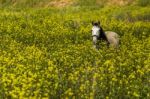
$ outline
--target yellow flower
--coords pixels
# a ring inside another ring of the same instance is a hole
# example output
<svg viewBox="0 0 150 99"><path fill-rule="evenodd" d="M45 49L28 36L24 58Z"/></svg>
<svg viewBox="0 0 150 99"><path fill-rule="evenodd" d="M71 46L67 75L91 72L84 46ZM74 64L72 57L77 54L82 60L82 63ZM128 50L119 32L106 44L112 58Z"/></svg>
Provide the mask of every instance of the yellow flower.
<svg viewBox="0 0 150 99"><path fill-rule="evenodd" d="M133 96L138 97L139 97L139 94L135 92L134 91Z"/></svg>

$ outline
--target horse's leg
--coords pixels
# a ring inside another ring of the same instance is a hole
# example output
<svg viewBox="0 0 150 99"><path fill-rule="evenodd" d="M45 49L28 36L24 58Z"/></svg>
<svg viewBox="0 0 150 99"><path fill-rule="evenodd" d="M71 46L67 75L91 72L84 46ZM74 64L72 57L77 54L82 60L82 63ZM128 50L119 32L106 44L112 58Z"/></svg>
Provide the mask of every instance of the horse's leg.
<svg viewBox="0 0 150 99"><path fill-rule="evenodd" d="M110 46L110 44L107 40L107 48L111 47Z"/></svg>
<svg viewBox="0 0 150 99"><path fill-rule="evenodd" d="M93 47L97 49L98 49L97 44L97 37L95 36L93 36Z"/></svg>

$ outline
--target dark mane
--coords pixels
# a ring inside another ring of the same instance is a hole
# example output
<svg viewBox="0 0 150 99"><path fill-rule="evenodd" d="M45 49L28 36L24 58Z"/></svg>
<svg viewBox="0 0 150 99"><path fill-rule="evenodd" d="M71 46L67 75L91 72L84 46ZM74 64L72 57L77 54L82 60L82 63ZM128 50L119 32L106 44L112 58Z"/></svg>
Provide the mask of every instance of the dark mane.
<svg viewBox="0 0 150 99"><path fill-rule="evenodd" d="M99 39L102 40L108 41L104 31L101 26L100 28L100 35Z"/></svg>

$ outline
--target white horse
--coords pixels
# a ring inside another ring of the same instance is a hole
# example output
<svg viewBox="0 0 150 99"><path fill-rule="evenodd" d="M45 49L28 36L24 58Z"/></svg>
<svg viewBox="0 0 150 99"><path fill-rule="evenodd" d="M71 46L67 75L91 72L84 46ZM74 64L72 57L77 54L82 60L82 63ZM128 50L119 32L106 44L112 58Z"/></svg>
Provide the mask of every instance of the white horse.
<svg viewBox="0 0 150 99"><path fill-rule="evenodd" d="M97 22L92 22L93 27L92 28L92 32L93 42L94 48L99 49L98 44L97 45L98 40L102 41L102 40L106 41L108 47L111 46L115 47L113 48L118 48L119 44L119 36L117 33L110 31L106 31L105 33L100 25L100 22L99 21Z"/></svg>

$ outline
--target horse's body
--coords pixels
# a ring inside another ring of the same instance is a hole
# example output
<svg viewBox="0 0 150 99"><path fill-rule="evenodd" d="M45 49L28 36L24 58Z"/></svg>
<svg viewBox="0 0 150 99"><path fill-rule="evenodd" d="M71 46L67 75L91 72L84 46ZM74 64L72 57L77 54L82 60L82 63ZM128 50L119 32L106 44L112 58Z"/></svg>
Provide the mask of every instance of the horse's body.
<svg viewBox="0 0 150 99"><path fill-rule="evenodd" d="M101 26L100 28L100 22L94 23L93 21L92 23L93 27L92 28L93 44L96 49L98 49L99 48L97 44L98 40L102 41L100 40L102 40L107 42L107 46L111 46L110 45L116 48L119 46L119 35L117 33L110 31L108 31L104 32L102 28Z"/></svg>
<svg viewBox="0 0 150 99"><path fill-rule="evenodd" d="M119 35L117 33L110 31L106 31L105 33L107 37L107 39L110 45L111 45L116 48L119 46Z"/></svg>

